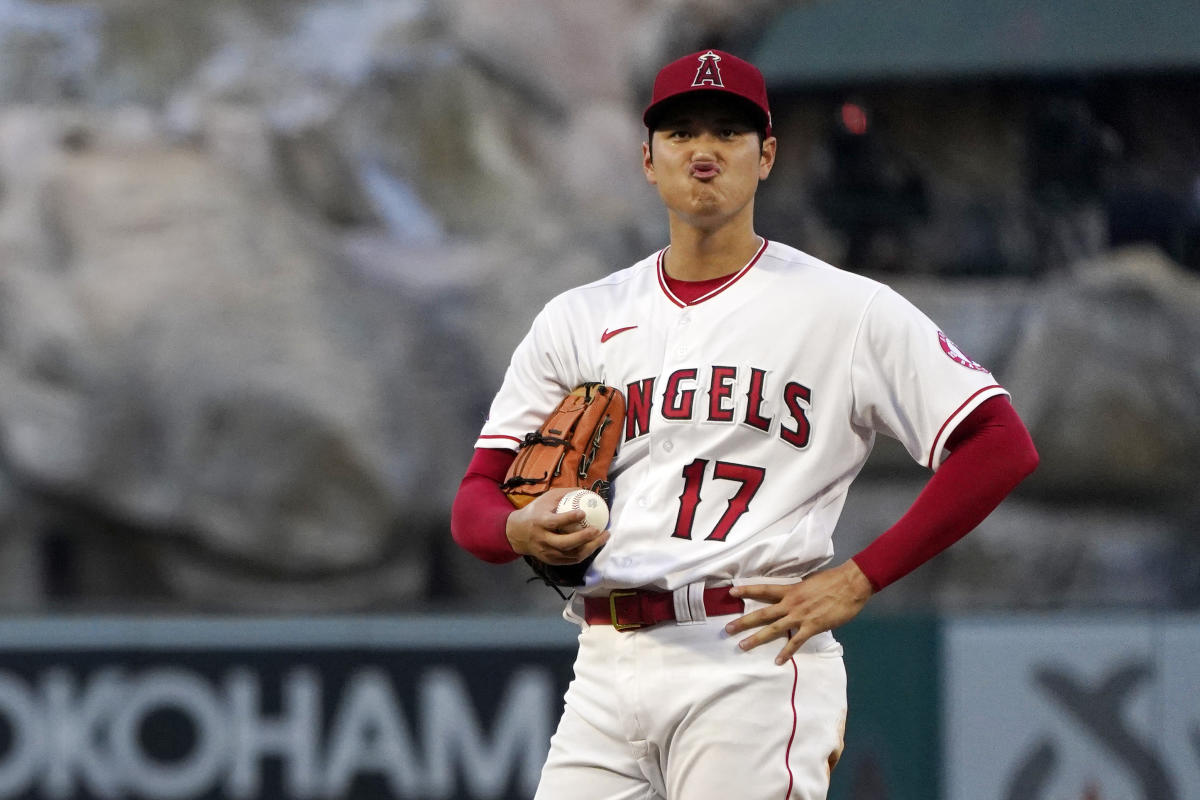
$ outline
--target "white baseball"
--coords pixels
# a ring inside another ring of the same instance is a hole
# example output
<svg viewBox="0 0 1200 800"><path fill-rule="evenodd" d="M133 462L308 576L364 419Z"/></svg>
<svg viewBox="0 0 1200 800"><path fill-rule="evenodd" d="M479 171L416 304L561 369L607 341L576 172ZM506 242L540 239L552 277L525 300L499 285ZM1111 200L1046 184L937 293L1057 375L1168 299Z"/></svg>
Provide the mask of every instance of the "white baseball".
<svg viewBox="0 0 1200 800"><path fill-rule="evenodd" d="M557 512L580 510L585 512L585 524L603 530L607 526L609 519L609 509L604 499L598 493L585 489L578 489L567 493L560 500L556 508Z"/></svg>

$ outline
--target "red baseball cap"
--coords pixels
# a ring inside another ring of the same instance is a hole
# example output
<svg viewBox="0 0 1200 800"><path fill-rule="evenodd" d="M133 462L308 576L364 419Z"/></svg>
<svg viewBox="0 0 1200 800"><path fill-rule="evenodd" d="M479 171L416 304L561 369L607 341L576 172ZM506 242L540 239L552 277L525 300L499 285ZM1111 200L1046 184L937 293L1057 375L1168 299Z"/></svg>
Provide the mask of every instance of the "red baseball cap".
<svg viewBox="0 0 1200 800"><path fill-rule="evenodd" d="M771 117L768 102L765 81L760 70L748 62L723 51L708 49L685 56L664 66L655 79L651 101L644 111L643 121L649 127L665 101L694 92L715 91L733 95L748 102L752 110L758 114L758 121L765 130L766 136L771 136Z"/></svg>

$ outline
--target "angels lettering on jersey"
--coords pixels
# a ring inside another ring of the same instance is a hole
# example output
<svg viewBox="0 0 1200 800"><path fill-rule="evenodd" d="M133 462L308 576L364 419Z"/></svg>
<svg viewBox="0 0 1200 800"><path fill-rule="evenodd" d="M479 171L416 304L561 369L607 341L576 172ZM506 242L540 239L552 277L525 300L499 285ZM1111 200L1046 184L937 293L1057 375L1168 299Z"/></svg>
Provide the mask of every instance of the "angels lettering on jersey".
<svg viewBox="0 0 1200 800"><path fill-rule="evenodd" d="M812 390L796 380L787 381L773 398L768 396L768 371L762 368L715 365L709 368L689 367L674 370L664 379L649 377L629 383L625 388L626 402L625 440L629 441L649 433L655 417L671 422L701 422L740 424L766 435L775 436L795 448L804 449L810 441L811 429L808 413L812 400ZM769 412L770 407L783 409L779 415Z"/></svg>

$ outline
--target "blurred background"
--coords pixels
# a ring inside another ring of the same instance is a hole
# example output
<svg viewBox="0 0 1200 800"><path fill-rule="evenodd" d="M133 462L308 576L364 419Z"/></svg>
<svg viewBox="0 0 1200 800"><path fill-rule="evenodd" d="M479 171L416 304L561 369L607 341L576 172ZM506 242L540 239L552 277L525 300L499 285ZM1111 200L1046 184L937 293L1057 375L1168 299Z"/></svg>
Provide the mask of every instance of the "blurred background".
<svg viewBox="0 0 1200 800"><path fill-rule="evenodd" d="M557 292L623 267L666 244L665 215L640 173L641 111L659 65L700 47L723 47L756 62L767 76L779 145L778 167L758 195L758 232L895 286L1010 389L1043 457L1041 467L975 534L872 601L871 640L963 614L1034 614L1036 620L1150 620L1126 636L1161 654L1162 623L1182 628L1183 664L1200 665L1200 638L1192 638L1200 594L1200 12L1194 0L813 0L609 0L584 4L541 0L0 0L0 611L32 641L67 643L77 634L51 626L80 615L328 616L496 613L553 617L561 601L517 566L490 567L459 551L448 535L449 505L511 351L543 304ZM897 445L883 441L851 494L834 542L843 558L857 551L905 511L927 476ZM1145 763L1118 796L1181 797L1200 784L1200 708L1180 723L1180 767L1196 775L1157 782ZM1008 778L1009 796L1039 797L1055 759L1034 742L1023 778ZM853 797L937 797L888 792L884 757L854 769ZM1110 797L1081 772L1069 797Z"/></svg>

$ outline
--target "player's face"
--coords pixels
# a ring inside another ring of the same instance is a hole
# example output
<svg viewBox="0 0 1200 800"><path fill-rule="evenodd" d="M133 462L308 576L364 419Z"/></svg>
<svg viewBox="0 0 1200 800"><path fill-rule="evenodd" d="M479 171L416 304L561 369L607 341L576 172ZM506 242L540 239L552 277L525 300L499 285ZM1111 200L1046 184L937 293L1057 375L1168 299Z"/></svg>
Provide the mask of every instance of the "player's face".
<svg viewBox="0 0 1200 800"><path fill-rule="evenodd" d="M752 216L754 195L759 182L767 177L773 165L775 154L775 140L772 136L761 142L753 123L736 99L699 95L684 99L665 112L653 133L653 141L643 146L643 166L647 180L657 188L664 203L673 215L696 227L711 230L743 215Z"/></svg>

